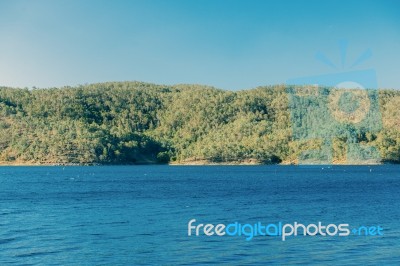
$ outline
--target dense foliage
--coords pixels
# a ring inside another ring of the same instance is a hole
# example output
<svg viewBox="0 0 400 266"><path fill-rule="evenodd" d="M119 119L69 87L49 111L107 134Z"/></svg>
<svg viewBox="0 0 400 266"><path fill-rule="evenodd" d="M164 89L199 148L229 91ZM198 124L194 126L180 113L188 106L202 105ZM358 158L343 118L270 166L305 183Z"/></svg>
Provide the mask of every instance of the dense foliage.
<svg viewBox="0 0 400 266"><path fill-rule="evenodd" d="M310 88L297 88L280 85L235 92L195 85L164 86L135 82L96 84L58 89L26 89L0 88L0 163L77 163L81 164L102 163L160 163L205 160L213 162L225 162L253 160L264 163L295 162L303 150L322 148L325 136L329 136L333 161L345 161L349 142L362 143L377 148L383 161L400 162L400 91L388 90L370 91L371 103L367 117L360 123L334 121L328 100L334 89L318 88L316 94L301 95L297 92L307 92ZM316 124L325 126L311 127ZM357 101L351 98L349 102Z"/></svg>

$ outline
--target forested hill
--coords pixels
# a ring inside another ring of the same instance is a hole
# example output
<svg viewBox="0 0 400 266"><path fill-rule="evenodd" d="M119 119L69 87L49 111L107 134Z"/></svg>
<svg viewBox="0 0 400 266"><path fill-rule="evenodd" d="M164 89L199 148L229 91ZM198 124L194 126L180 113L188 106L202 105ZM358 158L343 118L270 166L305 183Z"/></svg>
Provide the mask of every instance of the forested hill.
<svg viewBox="0 0 400 266"><path fill-rule="evenodd" d="M400 91L388 90L368 91L370 101L366 105L361 98L357 100L348 92L341 94L337 102L344 102L340 110L329 107L337 90L328 88L299 88L282 86L259 87L255 89L234 92L196 85L165 86L135 82L118 82L49 89L26 89L0 88L0 164L121 164L201 161L206 162L229 162L296 163L306 150L317 150L325 146L330 147L332 163L346 162L350 145L356 143L376 148L383 162L400 162ZM335 114L352 114L344 118L338 118ZM346 104L346 98L352 105ZM368 113L363 115L359 110Z"/></svg>

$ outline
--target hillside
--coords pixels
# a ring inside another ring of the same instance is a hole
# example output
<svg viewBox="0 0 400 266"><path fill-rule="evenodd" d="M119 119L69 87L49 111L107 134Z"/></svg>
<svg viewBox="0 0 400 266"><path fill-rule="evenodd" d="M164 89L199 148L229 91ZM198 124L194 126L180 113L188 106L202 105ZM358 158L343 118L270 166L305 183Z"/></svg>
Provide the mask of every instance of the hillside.
<svg viewBox="0 0 400 266"><path fill-rule="evenodd" d="M292 86L270 86L235 92L196 85L165 86L136 82L114 82L72 87L30 90L0 87L0 164L112 164L221 162L226 163L298 163L300 157L306 159L311 156L308 150L329 150L329 158L324 158L334 163L351 163L350 157L362 161L364 157L353 154L355 144L373 148L379 155L377 162L400 162L400 91L390 90L369 91L365 94L355 94L348 91L339 94L333 88L296 88ZM333 100L340 108L331 107Z"/></svg>

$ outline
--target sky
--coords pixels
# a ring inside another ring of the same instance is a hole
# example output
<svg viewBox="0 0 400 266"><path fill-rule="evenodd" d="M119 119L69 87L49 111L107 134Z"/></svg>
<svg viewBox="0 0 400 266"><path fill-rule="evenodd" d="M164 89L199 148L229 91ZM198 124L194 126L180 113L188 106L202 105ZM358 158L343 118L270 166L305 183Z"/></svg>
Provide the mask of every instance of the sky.
<svg viewBox="0 0 400 266"><path fill-rule="evenodd" d="M393 0L367 1L316 1L310 0L296 1L282 0L278 1L198 0L91 1L87 0L0 0L0 86L48 88L111 81L141 81L167 85L187 83L208 85L229 90L249 89L257 86L279 84L298 78L319 75L334 75L353 71L374 70L379 88L400 88L400 1Z"/></svg>

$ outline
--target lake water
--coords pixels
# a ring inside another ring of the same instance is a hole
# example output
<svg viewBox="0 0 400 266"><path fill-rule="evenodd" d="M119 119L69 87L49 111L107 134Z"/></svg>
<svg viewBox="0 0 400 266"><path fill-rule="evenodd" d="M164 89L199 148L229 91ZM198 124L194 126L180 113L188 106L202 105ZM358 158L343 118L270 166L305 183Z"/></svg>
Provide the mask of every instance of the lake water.
<svg viewBox="0 0 400 266"><path fill-rule="evenodd" d="M302 264L328 265L365 264L400 264L400 166L385 165L379 166L137 166L65 167L0 167L0 264L31 265L186 265L195 264L264 265L268 263L281 265ZM256 236L248 242L244 236L188 236L188 222L195 218L197 223L228 224L233 222L246 223L319 223L349 223L351 228L359 226L382 226L383 236L350 235L345 237L333 236L290 236L285 241L275 236Z"/></svg>

